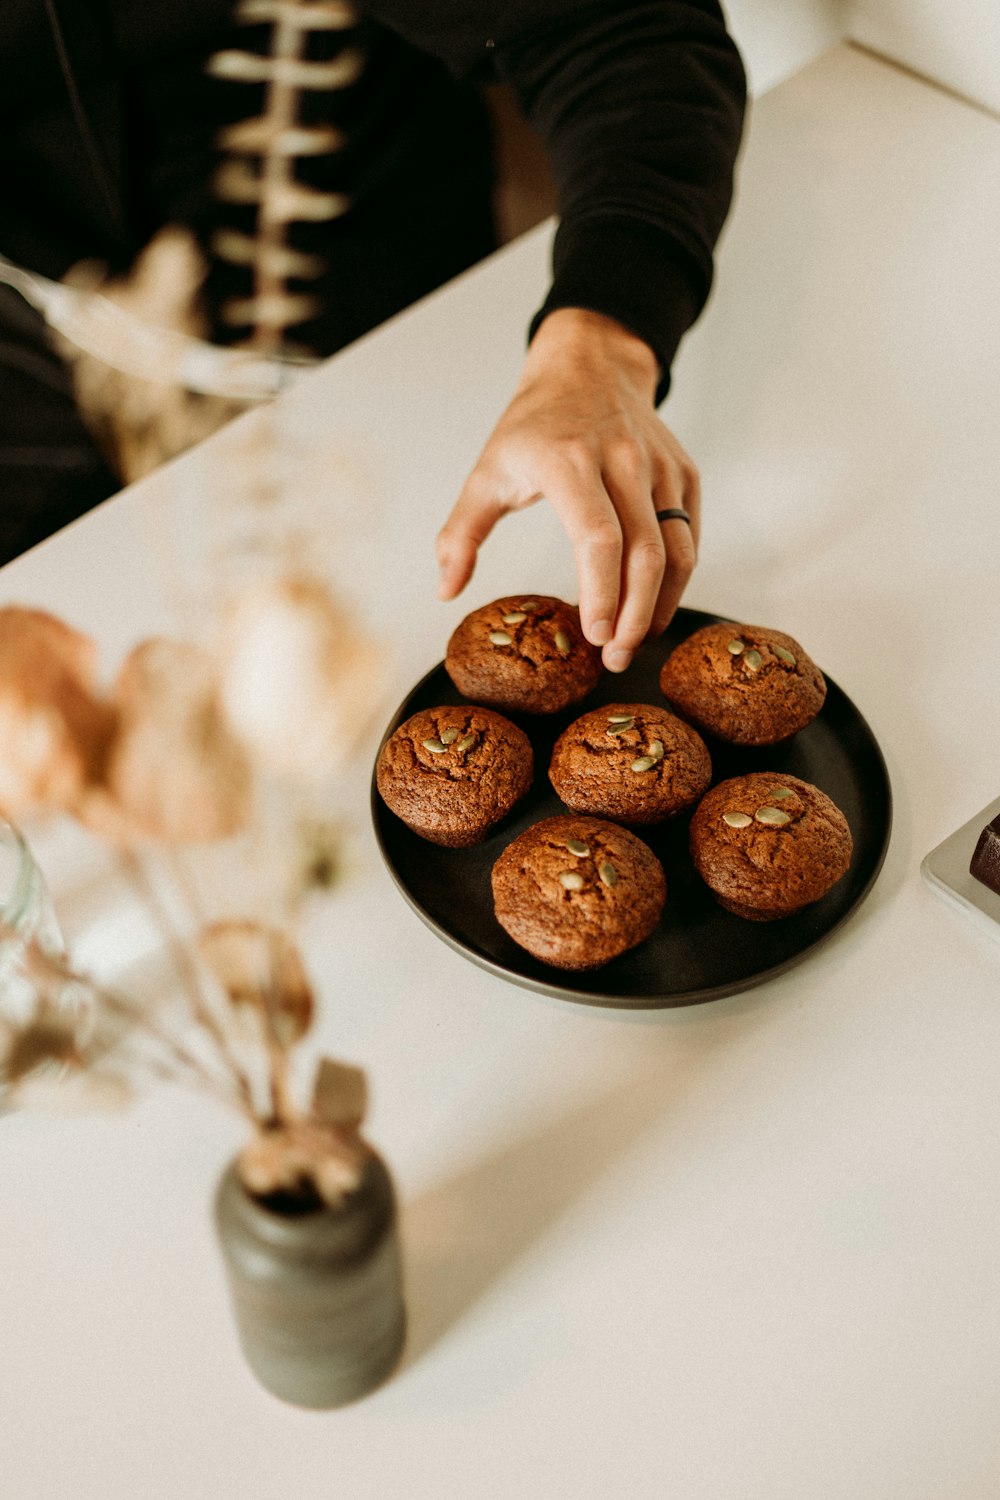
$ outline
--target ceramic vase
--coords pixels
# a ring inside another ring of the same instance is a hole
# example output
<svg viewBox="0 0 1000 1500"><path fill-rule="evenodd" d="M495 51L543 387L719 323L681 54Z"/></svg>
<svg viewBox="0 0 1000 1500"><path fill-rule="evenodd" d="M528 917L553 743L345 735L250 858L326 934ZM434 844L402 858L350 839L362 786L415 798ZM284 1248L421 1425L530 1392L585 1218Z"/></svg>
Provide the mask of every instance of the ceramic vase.
<svg viewBox="0 0 1000 1500"><path fill-rule="evenodd" d="M247 1361L262 1385L279 1398L302 1407L332 1408L357 1400L381 1383L396 1365L404 1344L405 1322L395 1196L390 1175L377 1153L370 1154L359 1186L335 1208L322 1206L297 1212L280 1211L249 1195L232 1163L223 1175L216 1194L215 1221L227 1273L239 1339Z"/></svg>

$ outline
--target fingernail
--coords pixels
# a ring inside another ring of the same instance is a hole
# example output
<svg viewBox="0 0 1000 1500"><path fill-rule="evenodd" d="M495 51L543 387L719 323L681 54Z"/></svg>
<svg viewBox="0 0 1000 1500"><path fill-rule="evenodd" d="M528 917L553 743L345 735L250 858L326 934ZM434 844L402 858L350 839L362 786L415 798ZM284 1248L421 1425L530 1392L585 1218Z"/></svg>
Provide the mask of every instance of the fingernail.
<svg viewBox="0 0 1000 1500"><path fill-rule="evenodd" d="M624 672L629 666L632 659L632 654L623 650L617 650L609 653L605 659L605 665L611 672Z"/></svg>
<svg viewBox="0 0 1000 1500"><path fill-rule="evenodd" d="M613 621L605 619L594 622L589 631L589 638L594 645L602 646L610 640L613 632Z"/></svg>

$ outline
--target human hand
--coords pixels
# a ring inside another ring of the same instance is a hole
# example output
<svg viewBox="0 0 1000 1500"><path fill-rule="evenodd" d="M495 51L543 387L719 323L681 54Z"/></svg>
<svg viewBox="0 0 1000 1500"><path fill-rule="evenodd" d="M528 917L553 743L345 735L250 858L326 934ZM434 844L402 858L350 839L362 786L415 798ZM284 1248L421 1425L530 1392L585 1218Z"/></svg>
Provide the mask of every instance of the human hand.
<svg viewBox="0 0 1000 1500"><path fill-rule="evenodd" d="M568 533L577 565L581 621L585 637L602 648L603 661L610 671L624 671L641 641L667 626L695 566L699 528L700 485L695 465L657 415L653 402L658 372L650 347L612 320L582 309L559 309L549 314L534 336L516 392L481 454L437 540L441 598L454 598L473 573L478 548L502 516L546 498ZM683 508L691 519L656 520L657 510Z"/></svg>

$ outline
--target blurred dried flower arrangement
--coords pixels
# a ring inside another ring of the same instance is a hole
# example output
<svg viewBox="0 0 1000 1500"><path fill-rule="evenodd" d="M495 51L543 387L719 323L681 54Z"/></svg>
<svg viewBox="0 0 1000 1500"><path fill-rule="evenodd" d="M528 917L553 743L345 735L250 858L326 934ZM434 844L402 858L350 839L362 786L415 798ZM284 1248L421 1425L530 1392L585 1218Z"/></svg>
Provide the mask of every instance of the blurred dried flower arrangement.
<svg viewBox="0 0 1000 1500"><path fill-rule="evenodd" d="M173 961L177 1004L164 1010L76 970L70 958L35 941L21 946L21 978L32 1000L17 1016L0 1019L0 1101L12 1107L52 1090L117 1104L146 1079L169 1077L206 1088L238 1109L253 1129L238 1166L246 1190L264 1199L335 1204L359 1181L368 1152L359 1131L365 1109L365 1079L357 1069L321 1056L306 1080L299 1057L314 1020L316 998L299 949L300 915L311 893L331 885L340 857L338 834L316 811L323 791L371 720L376 650L269 510L266 475L277 429L262 421L246 435L244 505L255 540L254 567L219 588L211 619L198 623L199 644L161 637L136 644L109 687L101 684L94 642L52 615L16 605L0 610L0 812L13 821L67 815L106 841L159 930ZM345 44L328 63L309 61L304 46L312 32L348 32L356 17L340 0L241 0L236 14L252 26L270 25L270 53L226 52L211 61L217 75L264 85L263 113L227 130L217 192L226 201L255 206L257 231L220 233L214 252L250 270L253 293L224 309L226 320L247 332L238 348L215 351L197 342L196 292L204 270L189 236L170 228L150 244L127 283L111 284L81 269L62 347L73 364L81 403L128 481L139 477L281 385L285 359L298 357L288 331L313 314L313 300L288 285L317 275L322 267L288 243L291 223L334 218L347 203L296 181L296 161L342 145L333 129L298 123L302 91L345 87L356 77L362 60ZM245 911L211 918L212 850L233 848L247 869L268 871Z"/></svg>

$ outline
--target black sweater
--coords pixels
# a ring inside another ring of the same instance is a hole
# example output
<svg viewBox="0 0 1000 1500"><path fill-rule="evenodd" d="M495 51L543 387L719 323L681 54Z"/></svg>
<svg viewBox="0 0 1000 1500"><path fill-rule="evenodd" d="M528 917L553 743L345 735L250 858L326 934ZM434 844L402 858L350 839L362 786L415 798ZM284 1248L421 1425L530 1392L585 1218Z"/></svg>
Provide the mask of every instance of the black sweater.
<svg viewBox="0 0 1000 1500"><path fill-rule="evenodd" d="M745 100L744 72L715 0L426 0L369 0L361 30L369 61L357 86L327 101L349 132L349 148L314 171L317 184L346 188L356 205L351 214L322 230L332 292L349 311L317 332L316 345L327 353L488 249L483 207L488 201L486 124L474 85L499 78L510 85L545 143L558 187L560 216L552 286L540 315L559 306L581 306L606 313L644 337L667 371L681 337L697 316L710 288L713 249L730 203ZM220 84L203 73L208 54L246 39L232 27L228 0L4 0L0 27L0 126L8 143L0 167L0 252L53 276L84 255L124 267L163 221L188 221L204 236L219 213L209 186L219 124L251 113L245 85ZM391 276L388 259L397 262L397 285L386 298L367 294L361 283Z"/></svg>

